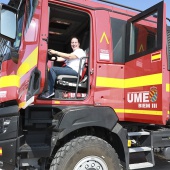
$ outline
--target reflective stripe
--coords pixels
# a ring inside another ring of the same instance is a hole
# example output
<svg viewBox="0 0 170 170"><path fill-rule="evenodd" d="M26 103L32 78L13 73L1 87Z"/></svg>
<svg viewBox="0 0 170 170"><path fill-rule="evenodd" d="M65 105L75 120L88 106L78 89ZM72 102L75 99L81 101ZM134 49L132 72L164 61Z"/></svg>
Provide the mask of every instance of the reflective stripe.
<svg viewBox="0 0 170 170"><path fill-rule="evenodd" d="M2 156L2 147L0 147L0 156Z"/></svg>
<svg viewBox="0 0 170 170"><path fill-rule="evenodd" d="M162 73L157 73L159 74L154 74L145 76L137 77L126 79L111 78L103 77L97 77L96 84L97 87L102 87L119 88L126 88L139 87L153 85L157 85L162 84Z"/></svg>
<svg viewBox="0 0 170 170"><path fill-rule="evenodd" d="M33 68L37 65L38 55L38 47L36 47L33 51L23 62L18 69L17 74L18 75L12 75L0 77L0 88L9 87L20 87L20 78L23 76Z"/></svg>
<svg viewBox="0 0 170 170"><path fill-rule="evenodd" d="M60 104L60 101L54 101L54 104Z"/></svg>
<svg viewBox="0 0 170 170"><path fill-rule="evenodd" d="M26 102L23 102L19 103L19 108L23 108L26 104Z"/></svg>
<svg viewBox="0 0 170 170"><path fill-rule="evenodd" d="M0 88L9 87L16 86L14 87L19 87L20 85L20 77L16 75L11 75L9 76L5 76L0 78Z"/></svg>
<svg viewBox="0 0 170 170"><path fill-rule="evenodd" d="M159 54L153 54L151 57L151 61L154 61L162 59L161 58L161 53L157 53Z"/></svg>
<svg viewBox="0 0 170 170"><path fill-rule="evenodd" d="M162 111L158 111L154 110L156 111L152 110L140 110L126 109L115 109L116 113L121 113L134 114L138 114L151 115L162 116Z"/></svg>
<svg viewBox="0 0 170 170"><path fill-rule="evenodd" d="M166 92L170 92L170 84L166 84Z"/></svg>
<svg viewBox="0 0 170 170"><path fill-rule="evenodd" d="M21 77L23 76L34 67L37 65L38 53L38 47L36 47L34 51L28 56L20 66L17 71L17 75Z"/></svg>

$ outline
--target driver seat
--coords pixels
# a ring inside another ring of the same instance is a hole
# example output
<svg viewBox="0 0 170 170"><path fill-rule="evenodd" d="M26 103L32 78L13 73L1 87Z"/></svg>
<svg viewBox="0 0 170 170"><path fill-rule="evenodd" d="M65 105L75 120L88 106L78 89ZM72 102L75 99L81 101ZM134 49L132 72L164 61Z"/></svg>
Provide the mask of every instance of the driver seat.
<svg viewBox="0 0 170 170"><path fill-rule="evenodd" d="M85 93L87 92L88 80L88 57L84 57L80 59L79 69L78 76L66 75L61 75L57 76L56 81L56 86L55 84L56 89L69 91L72 92L76 92ZM82 67L81 68L82 62L84 62ZM87 55L87 50L86 53Z"/></svg>

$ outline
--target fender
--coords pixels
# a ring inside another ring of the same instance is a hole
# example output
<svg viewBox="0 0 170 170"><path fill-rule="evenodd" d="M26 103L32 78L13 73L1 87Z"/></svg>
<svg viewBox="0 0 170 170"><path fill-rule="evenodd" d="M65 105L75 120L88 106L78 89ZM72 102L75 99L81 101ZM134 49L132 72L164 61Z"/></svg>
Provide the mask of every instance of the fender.
<svg viewBox="0 0 170 170"><path fill-rule="evenodd" d="M120 163L125 167L127 168L125 169L128 169L129 163L129 153L127 144L128 142L127 136L128 136L126 128L125 130L122 125L118 123L117 123L112 130L112 132L118 136L121 142L120 141L118 148L120 149L116 152L119 154L119 158L120 158L122 162Z"/></svg>
<svg viewBox="0 0 170 170"><path fill-rule="evenodd" d="M118 120L118 118L116 114L112 108L108 107L102 107L86 106L82 106L78 107L76 106L74 107L68 107L64 109L60 112L60 117L58 128L59 132L60 130L59 139L61 139L62 138L71 132L78 129L85 127L96 126L105 128L111 131L116 124ZM55 115L54 114L54 118L55 120Z"/></svg>

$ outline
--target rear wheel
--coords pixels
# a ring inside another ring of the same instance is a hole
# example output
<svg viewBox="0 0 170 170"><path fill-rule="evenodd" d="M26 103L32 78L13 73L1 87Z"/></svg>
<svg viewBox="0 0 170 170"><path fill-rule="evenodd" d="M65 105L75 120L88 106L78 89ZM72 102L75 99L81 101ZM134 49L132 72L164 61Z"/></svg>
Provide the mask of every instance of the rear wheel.
<svg viewBox="0 0 170 170"><path fill-rule="evenodd" d="M114 149L105 141L97 137L91 136L83 136L72 140L64 145L63 147L59 149L54 158L51 164L50 170L117 170L121 169L120 164L120 162L116 153Z"/></svg>

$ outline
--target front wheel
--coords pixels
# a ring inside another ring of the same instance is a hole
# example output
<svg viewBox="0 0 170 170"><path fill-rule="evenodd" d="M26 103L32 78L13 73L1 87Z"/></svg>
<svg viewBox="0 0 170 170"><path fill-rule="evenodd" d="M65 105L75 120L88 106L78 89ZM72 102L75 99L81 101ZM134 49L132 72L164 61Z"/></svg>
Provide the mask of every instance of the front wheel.
<svg viewBox="0 0 170 170"><path fill-rule="evenodd" d="M59 149L54 158L51 164L50 170L117 170L121 169L120 162L116 153L114 149L105 141L97 137L91 136L83 136L74 139L67 143L61 148Z"/></svg>

